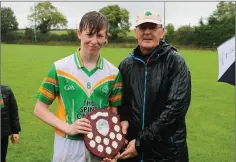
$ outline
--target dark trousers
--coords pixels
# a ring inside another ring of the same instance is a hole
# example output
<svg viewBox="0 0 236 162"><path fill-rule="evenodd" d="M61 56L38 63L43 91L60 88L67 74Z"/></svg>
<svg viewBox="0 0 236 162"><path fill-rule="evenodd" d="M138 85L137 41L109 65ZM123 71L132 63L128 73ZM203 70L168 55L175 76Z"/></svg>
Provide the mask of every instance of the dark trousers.
<svg viewBox="0 0 236 162"><path fill-rule="evenodd" d="M8 146L9 137L7 136L5 136L1 138L1 162L6 162L6 158Z"/></svg>

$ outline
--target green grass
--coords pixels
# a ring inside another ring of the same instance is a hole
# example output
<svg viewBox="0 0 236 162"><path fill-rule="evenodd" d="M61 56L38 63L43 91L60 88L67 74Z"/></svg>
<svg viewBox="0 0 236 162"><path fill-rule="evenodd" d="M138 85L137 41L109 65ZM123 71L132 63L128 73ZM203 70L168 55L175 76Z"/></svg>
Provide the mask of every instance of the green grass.
<svg viewBox="0 0 236 162"><path fill-rule="evenodd" d="M188 140L189 148L190 162L230 162L234 161L234 100L234 87L224 83L216 82L218 73L218 58L216 52L191 50L180 50L181 54L184 56L192 74L192 102L187 117ZM2 82L12 87L18 102L22 131L20 134L20 143L16 145L9 143L8 157L7 158L8 162L50 162L53 148L53 129L35 117L33 113L34 105L36 101L35 96L40 84L53 62L74 52L78 48L72 46L68 47L50 46L37 46L15 45L2 45ZM117 66L123 58L127 56L131 49L113 48L106 48L102 50L102 55ZM55 112L56 102L52 106L53 113Z"/></svg>

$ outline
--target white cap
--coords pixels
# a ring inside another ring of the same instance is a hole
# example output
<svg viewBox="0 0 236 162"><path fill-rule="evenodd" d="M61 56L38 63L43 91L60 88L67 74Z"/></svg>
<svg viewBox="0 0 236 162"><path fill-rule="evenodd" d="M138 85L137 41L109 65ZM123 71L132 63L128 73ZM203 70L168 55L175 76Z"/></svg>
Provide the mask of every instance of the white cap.
<svg viewBox="0 0 236 162"><path fill-rule="evenodd" d="M151 10L146 10L143 12L138 14L136 18L136 25L134 26L137 26L144 23L148 23L146 22L157 24L162 25L162 21L161 17L159 13Z"/></svg>

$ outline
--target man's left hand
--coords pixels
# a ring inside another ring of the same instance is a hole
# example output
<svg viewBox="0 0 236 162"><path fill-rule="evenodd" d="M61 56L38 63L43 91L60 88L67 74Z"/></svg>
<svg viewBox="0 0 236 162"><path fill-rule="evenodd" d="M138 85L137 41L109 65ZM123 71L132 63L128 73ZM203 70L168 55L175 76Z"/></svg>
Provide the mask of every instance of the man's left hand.
<svg viewBox="0 0 236 162"><path fill-rule="evenodd" d="M119 156L117 157L120 159L125 159L134 157L138 155L138 154L135 147L135 141L137 140L133 140L131 141L130 141L124 152Z"/></svg>
<svg viewBox="0 0 236 162"><path fill-rule="evenodd" d="M19 134L12 134L11 138L11 142L14 144L17 144L19 141Z"/></svg>

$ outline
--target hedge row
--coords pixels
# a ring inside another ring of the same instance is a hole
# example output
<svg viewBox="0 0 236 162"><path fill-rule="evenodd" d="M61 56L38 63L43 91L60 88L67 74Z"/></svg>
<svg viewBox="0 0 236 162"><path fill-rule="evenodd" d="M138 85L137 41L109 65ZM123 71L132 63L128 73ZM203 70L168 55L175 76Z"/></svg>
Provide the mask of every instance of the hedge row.
<svg viewBox="0 0 236 162"><path fill-rule="evenodd" d="M43 34L39 32L38 31L35 35L34 30L30 29L26 29L25 31L16 31L8 33L9 34L2 35L2 42L7 43L13 43L26 44L30 43L43 44L53 43L54 42L58 44L77 44L80 42L77 36L76 30L68 30L67 33L59 34L53 33ZM109 43L122 43L135 44L136 42L136 40L132 37L130 36L125 39L121 40L123 39L115 40L109 39Z"/></svg>

